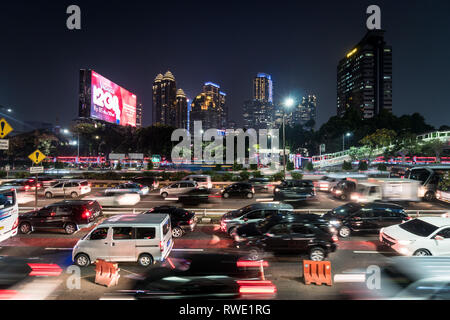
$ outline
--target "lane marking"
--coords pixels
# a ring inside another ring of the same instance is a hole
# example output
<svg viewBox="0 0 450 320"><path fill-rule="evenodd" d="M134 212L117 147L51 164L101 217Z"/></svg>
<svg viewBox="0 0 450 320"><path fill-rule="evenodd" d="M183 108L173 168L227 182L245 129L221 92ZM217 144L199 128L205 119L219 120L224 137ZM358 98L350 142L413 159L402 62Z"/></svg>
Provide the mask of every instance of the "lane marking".
<svg viewBox="0 0 450 320"><path fill-rule="evenodd" d="M358 254L383 254L394 253L392 252L373 251L353 251L353 253Z"/></svg>
<svg viewBox="0 0 450 320"><path fill-rule="evenodd" d="M179 249L176 248L171 250L172 251L191 251L198 252L202 252L206 249Z"/></svg>
<svg viewBox="0 0 450 320"><path fill-rule="evenodd" d="M45 250L73 250L73 248L45 248Z"/></svg>
<svg viewBox="0 0 450 320"><path fill-rule="evenodd" d="M366 274L364 273L360 273L362 274L336 274L334 277L334 282L337 283L350 283L348 282L357 283L361 283L366 281Z"/></svg>

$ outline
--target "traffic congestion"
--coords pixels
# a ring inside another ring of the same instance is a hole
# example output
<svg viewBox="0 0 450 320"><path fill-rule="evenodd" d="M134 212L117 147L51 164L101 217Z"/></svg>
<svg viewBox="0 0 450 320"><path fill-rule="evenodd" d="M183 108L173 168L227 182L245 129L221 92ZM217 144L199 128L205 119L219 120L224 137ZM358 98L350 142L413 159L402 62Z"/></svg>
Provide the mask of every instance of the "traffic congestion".
<svg viewBox="0 0 450 320"><path fill-rule="evenodd" d="M176 182L161 181L156 177L140 177L100 186L96 181L48 176L21 180L3 180L0 193L1 213L0 272L1 296L5 299L33 294L29 288L36 281L49 282L41 298L64 299L177 299L181 298L274 299L377 299L448 297L449 288L445 277L440 278L424 272L413 279L409 276L404 266L407 259L426 268L436 264L445 269L450 261L450 211L447 203L430 198L429 193L437 191L430 181L445 168L422 167L430 173L425 181L418 180L415 167L404 178L380 177L378 173L343 174L306 174L301 181L290 178L277 182L262 178L253 178L240 182L213 183L207 174L189 175ZM331 263L333 285L328 287L305 285L304 261ZM100 260L119 264L120 273L116 286L104 287L95 284L96 264ZM380 268L380 281L390 283L382 290L371 290L367 285L367 269L374 266ZM69 290L65 281L70 275L63 271L72 266L80 267L80 290ZM433 278L435 294L420 288L428 278ZM393 268L403 275L402 283L388 272ZM40 276L31 276L36 266L40 267ZM348 192L347 184L354 185L353 192ZM25 195L32 197L26 201L19 202Z"/></svg>

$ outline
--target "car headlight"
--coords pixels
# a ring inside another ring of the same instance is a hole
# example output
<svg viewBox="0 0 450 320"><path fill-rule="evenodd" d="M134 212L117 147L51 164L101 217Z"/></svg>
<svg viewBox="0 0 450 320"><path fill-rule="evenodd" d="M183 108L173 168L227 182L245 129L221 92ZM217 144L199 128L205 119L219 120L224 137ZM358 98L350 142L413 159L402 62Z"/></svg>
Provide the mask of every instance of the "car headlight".
<svg viewBox="0 0 450 320"><path fill-rule="evenodd" d="M342 191L340 190L335 190L335 194L340 195L342 194Z"/></svg>
<svg viewBox="0 0 450 320"><path fill-rule="evenodd" d="M279 188L274 188L276 189L273 191L278 192L281 190Z"/></svg>
<svg viewBox="0 0 450 320"><path fill-rule="evenodd" d="M334 226L338 226L342 223L340 221L336 220L332 220L331 219L330 224Z"/></svg>
<svg viewBox="0 0 450 320"><path fill-rule="evenodd" d="M415 241L411 240L401 240L397 242L401 245L409 245L413 243Z"/></svg>

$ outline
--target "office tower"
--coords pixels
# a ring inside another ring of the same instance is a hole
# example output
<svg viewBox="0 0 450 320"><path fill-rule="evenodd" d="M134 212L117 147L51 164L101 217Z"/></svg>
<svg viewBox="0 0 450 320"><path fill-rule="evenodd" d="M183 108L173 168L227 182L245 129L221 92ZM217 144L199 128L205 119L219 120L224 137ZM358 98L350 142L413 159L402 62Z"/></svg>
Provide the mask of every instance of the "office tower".
<svg viewBox="0 0 450 320"><path fill-rule="evenodd" d="M136 126L137 128L141 128L142 127L143 113L143 107L142 103L138 103L136 107Z"/></svg>
<svg viewBox="0 0 450 320"><path fill-rule="evenodd" d="M314 95L303 96L302 100L298 106L296 106L292 112L292 124L297 124L304 125L313 120L315 123L316 119L317 97Z"/></svg>
<svg viewBox="0 0 450 320"><path fill-rule="evenodd" d="M169 70L164 75L158 74L153 83L153 123L156 124L156 123L163 124L176 127L176 83L175 79L173 75Z"/></svg>
<svg viewBox="0 0 450 320"><path fill-rule="evenodd" d="M175 126L178 128L188 129L188 101L186 96L183 90L181 88L177 90L176 95L176 108L175 112L176 116L175 121Z"/></svg>
<svg viewBox="0 0 450 320"><path fill-rule="evenodd" d="M244 102L243 108L244 128L263 129L268 129L274 126L274 118L275 108L273 102L273 86L271 76L264 73L258 73L256 77L253 80L253 99Z"/></svg>
<svg viewBox="0 0 450 320"><path fill-rule="evenodd" d="M371 118L378 114L383 110L392 111L392 47L385 43L383 30L370 30L364 37L339 63L337 70L337 114L342 117L348 109L353 108L361 112L363 118Z"/></svg>
<svg viewBox="0 0 450 320"><path fill-rule="evenodd" d="M204 130L212 128L222 129L226 128L227 116L227 109L225 105L226 99L226 94L220 90L220 86L211 82L206 82L203 87L203 92L196 96L191 104L190 119L190 127L192 131L194 121L202 121L202 125Z"/></svg>
<svg viewBox="0 0 450 320"><path fill-rule="evenodd" d="M268 102L273 103L273 85L272 80L270 75L263 73L258 73L256 77L254 78L253 83L253 100L263 102Z"/></svg>

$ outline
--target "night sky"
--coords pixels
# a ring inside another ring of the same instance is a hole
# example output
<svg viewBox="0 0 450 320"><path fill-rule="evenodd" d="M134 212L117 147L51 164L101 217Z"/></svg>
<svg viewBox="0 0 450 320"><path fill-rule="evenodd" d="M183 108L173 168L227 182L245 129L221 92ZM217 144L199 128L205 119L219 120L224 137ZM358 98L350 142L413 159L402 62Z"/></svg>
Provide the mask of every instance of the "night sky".
<svg viewBox="0 0 450 320"><path fill-rule="evenodd" d="M277 102L287 96L298 97L310 93L318 96L318 123L322 124L336 114L336 69L338 62L365 35L366 7L371 4L378 4L382 11L382 28L386 30L386 41L393 46L393 111L397 115L421 112L433 126L450 125L450 0L403 1L326 1L322 0L308 1L255 1L251 0L231 1L153 1L15 1L0 2L0 104L14 109L14 117L21 120L46 121L65 126L78 115L79 68L90 68L136 94L144 106L144 125L151 124L151 85L156 75L169 69L176 78L178 88L182 88L191 100L199 93L204 82L211 81L221 85L221 90L227 93L227 104L230 109L230 118L241 124L243 101L252 97L252 78L259 72L271 73L274 83L274 97ZM71 31L66 28L66 7L72 4L80 5L82 13L82 31Z"/></svg>

